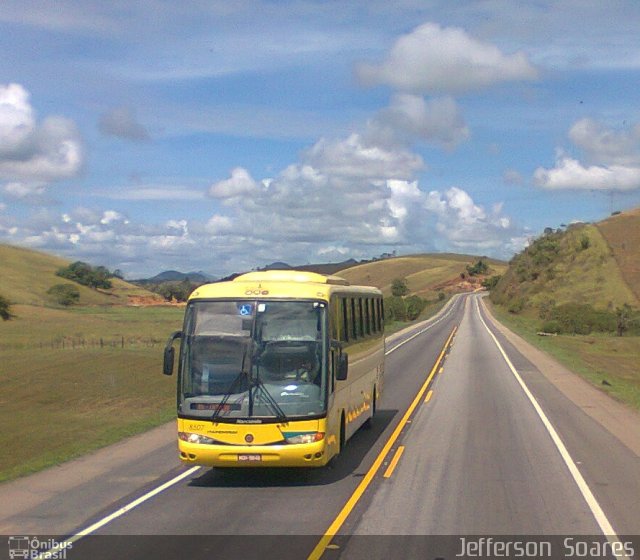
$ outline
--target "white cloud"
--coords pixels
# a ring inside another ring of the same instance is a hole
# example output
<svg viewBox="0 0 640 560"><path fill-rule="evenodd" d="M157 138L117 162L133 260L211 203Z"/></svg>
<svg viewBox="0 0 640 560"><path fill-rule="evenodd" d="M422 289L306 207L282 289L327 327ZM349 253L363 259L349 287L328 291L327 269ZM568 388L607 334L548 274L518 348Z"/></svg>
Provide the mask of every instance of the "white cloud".
<svg viewBox="0 0 640 560"><path fill-rule="evenodd" d="M232 170L230 178L215 183L210 187L209 192L210 196L219 199L232 199L241 196L253 194L260 190L258 183L254 180L246 169L238 167Z"/></svg>
<svg viewBox="0 0 640 560"><path fill-rule="evenodd" d="M8 197L16 199L27 199L32 198L37 200L42 195L43 195L46 189L46 185L41 183L35 183L11 182L4 185L2 190Z"/></svg>
<svg viewBox="0 0 640 560"><path fill-rule="evenodd" d="M205 193L201 190L186 187L178 185L152 185L148 186L124 187L107 190L93 190L93 195L116 200L143 201L160 201L183 200L197 200L205 198Z"/></svg>
<svg viewBox="0 0 640 560"><path fill-rule="evenodd" d="M134 110L128 107L118 107L105 112L101 117L99 121L99 126L100 130L103 134L133 141L146 141L150 139L150 135L144 126L138 122Z"/></svg>
<svg viewBox="0 0 640 560"><path fill-rule="evenodd" d="M604 166L595 165L586 167L576 160L569 157L561 157L556 161L556 165L553 169L539 168L534 172L534 181L537 186L548 189L621 190L631 190L640 188L640 167L627 167L618 165Z"/></svg>
<svg viewBox="0 0 640 560"><path fill-rule="evenodd" d="M489 211L475 202L467 192L457 187L452 187L443 193L436 191L431 191L427 196L425 207L436 215L437 219L436 230L442 238L444 249L469 251L477 254L485 251L495 255L506 256L524 248L522 231L514 225L509 217L502 214L502 204L497 204Z"/></svg>
<svg viewBox="0 0 640 560"><path fill-rule="evenodd" d="M602 124L592 119L586 118L576 122L569 131L569 137L575 145L584 150L589 158L596 163L640 166L640 123L624 131L618 131L607 128Z"/></svg>
<svg viewBox="0 0 640 560"><path fill-rule="evenodd" d="M622 131L613 130L594 120L586 118L575 122L569 130L569 139L585 153L588 163L585 164L574 158L564 154L563 150L558 150L555 167L550 169L542 167L537 168L534 173L534 181L537 186L548 189L621 190L626 191L640 188L640 123Z"/></svg>
<svg viewBox="0 0 640 560"><path fill-rule="evenodd" d="M112 210L107 210L103 212L103 215L99 223L104 225L108 225L114 222L122 221L126 222L126 218L120 213Z"/></svg>
<svg viewBox="0 0 640 560"><path fill-rule="evenodd" d="M304 159L313 167L328 175L349 179L387 179L391 178L408 179L417 171L424 167L424 162L420 156L407 150L399 148L389 148L367 142L359 133L353 133L346 139L339 141L320 140L304 154Z"/></svg>
<svg viewBox="0 0 640 560"><path fill-rule="evenodd" d="M452 149L469 138L470 131L454 98L448 97L426 100L421 96L409 94L395 94L392 98L390 106L377 114L368 124L367 136L382 144L391 143L408 144L416 140L422 140L436 145L446 149Z"/></svg>
<svg viewBox="0 0 640 560"><path fill-rule="evenodd" d="M209 219L205 227L206 231L210 234L216 236L228 232L232 230L232 221L229 217L216 214Z"/></svg>
<svg viewBox="0 0 640 560"><path fill-rule="evenodd" d="M504 54L494 45L475 39L459 28L443 28L433 23L425 23L397 40L385 60L379 64L361 63L357 69L358 76L363 84L370 85L385 84L405 92L440 94L450 94L461 93L485 88L498 83L510 81L533 80L537 78L538 72L522 51L512 54Z"/></svg>
<svg viewBox="0 0 640 560"><path fill-rule="evenodd" d="M29 102L29 94L20 84L10 84L6 86L0 85L0 178L26 183L39 182L43 183L75 176L80 170L83 160L83 154L79 134L74 123L69 119L55 116L46 118L40 125L36 124L34 112Z"/></svg>

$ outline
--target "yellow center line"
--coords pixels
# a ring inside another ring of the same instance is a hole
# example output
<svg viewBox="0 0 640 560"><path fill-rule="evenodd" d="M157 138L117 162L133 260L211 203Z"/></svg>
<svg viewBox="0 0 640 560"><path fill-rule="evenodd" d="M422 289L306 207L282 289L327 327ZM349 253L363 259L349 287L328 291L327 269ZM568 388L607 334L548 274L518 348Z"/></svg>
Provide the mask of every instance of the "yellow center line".
<svg viewBox="0 0 640 560"><path fill-rule="evenodd" d="M425 398L424 403L428 403L430 400L433 394L433 390L429 390Z"/></svg>
<svg viewBox="0 0 640 560"><path fill-rule="evenodd" d="M309 556L307 560L319 560L328 546L360 499L378 471L389 451L393 446L432 380L458 327L454 326L429 375L393 432L367 473L320 540Z"/></svg>
<svg viewBox="0 0 640 560"><path fill-rule="evenodd" d="M399 446L391 462L386 470L383 475L384 478L390 478L397 465L399 460L403 453L405 448L404 446Z"/></svg>

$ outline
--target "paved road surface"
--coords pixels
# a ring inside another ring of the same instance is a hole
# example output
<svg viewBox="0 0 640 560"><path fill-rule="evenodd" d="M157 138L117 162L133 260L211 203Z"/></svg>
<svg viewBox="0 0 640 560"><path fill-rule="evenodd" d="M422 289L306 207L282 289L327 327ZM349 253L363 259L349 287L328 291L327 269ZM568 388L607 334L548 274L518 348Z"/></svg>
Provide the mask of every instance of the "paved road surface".
<svg viewBox="0 0 640 560"><path fill-rule="evenodd" d="M333 468L310 471L285 470L221 472L199 469L101 527L66 551L66 558L205 558L231 556L274 558L386 558L393 557L422 558L453 557L461 548L460 536L484 535L505 541L536 537L553 543L553 554L559 554L556 535L573 536L586 544L562 552L603 551L625 546L631 535L640 535L640 457L555 387L496 330L477 295L459 297L434 321L396 337L387 349L385 394L372 430L358 432ZM69 535L101 520L162 483L186 471L172 462L155 482L147 481L131 494L86 517ZM451 348L428 388L423 386L454 328L458 328ZM79 506L78 496L66 502L63 494L54 506L62 510ZM405 423L399 424L413 401L417 404ZM496 556L496 549L483 549L478 556ZM429 539L423 535L451 535L447 538ZM609 534L609 542L600 543L603 531ZM640 543L635 537L636 558L640 553Z"/></svg>

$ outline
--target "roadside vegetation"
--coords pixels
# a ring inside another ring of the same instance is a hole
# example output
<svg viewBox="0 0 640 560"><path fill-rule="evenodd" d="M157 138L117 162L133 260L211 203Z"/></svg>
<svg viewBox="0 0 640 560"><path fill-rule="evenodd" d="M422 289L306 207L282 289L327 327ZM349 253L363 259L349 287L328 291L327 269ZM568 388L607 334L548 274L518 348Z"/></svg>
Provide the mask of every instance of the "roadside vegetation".
<svg viewBox="0 0 640 560"><path fill-rule="evenodd" d="M640 261L640 247L631 241L640 237L640 212L633 211L627 214L613 216L599 224L577 224L557 229L548 228L523 251L512 259L508 269L491 289L491 299L496 316L507 326L538 347L553 355L562 363L614 397L640 410L640 370L637 365L640 354L640 302L637 295L637 265ZM618 221L624 221L624 228Z"/></svg>

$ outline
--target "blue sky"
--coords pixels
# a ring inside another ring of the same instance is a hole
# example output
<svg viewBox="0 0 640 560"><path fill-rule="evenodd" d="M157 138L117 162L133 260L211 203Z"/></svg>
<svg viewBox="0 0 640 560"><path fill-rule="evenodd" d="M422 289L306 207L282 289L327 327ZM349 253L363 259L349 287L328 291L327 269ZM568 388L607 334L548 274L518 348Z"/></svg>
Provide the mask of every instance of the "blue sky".
<svg viewBox="0 0 640 560"><path fill-rule="evenodd" d="M291 264L367 258L395 250L398 254L449 251L508 258L547 226L602 219L612 211L640 206L640 4L636 1L398 1L183 1L142 0L137 2L3 0L0 15L0 240L122 270L130 278L152 275L164 269L203 270L219 276L281 260Z"/></svg>

